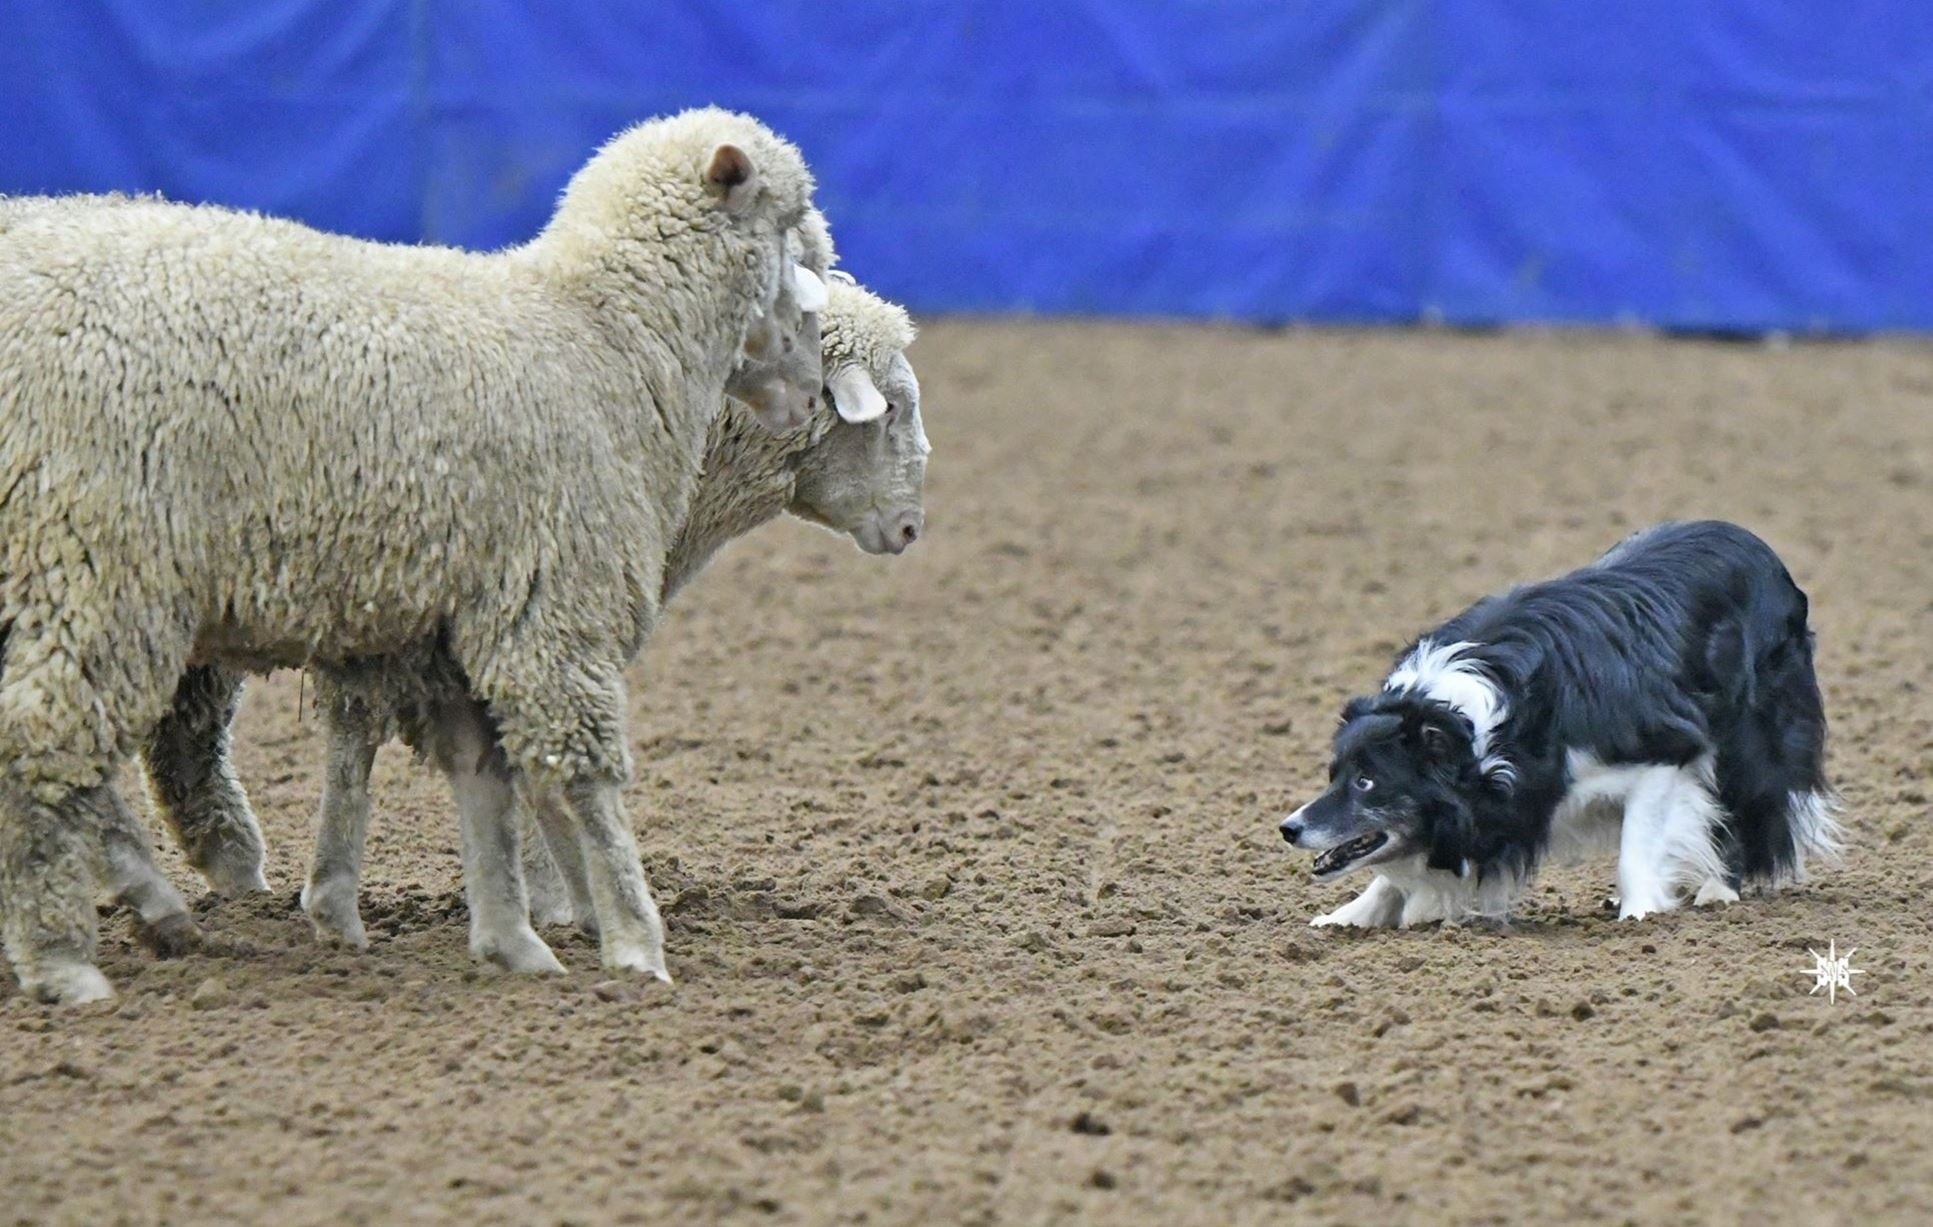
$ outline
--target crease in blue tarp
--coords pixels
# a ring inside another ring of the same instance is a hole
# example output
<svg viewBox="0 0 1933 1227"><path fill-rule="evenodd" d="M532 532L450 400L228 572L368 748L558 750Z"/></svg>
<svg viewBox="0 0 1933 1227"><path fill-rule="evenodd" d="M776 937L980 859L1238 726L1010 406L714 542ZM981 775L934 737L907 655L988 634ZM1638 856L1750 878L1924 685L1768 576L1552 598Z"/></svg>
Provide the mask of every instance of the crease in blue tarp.
<svg viewBox="0 0 1933 1227"><path fill-rule="evenodd" d="M915 309L1211 316L1258 320L1651 323L1666 327L1859 331L1933 326L1933 5L1887 0L1847 7L1663 0L1231 0L1139 4L1116 0L849 0L848 4L546 3L531 0L7 0L0 62L0 192L134 190L260 209L375 238L499 248L535 233L567 175L610 134L638 118L710 101L755 112L805 148L848 268Z"/></svg>

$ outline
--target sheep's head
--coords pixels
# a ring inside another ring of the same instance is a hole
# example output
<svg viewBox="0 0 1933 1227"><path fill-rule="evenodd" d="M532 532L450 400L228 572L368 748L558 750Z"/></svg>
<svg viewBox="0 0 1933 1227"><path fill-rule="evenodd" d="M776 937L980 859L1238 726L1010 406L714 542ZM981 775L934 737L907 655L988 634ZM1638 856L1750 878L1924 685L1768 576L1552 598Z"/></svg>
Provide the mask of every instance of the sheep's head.
<svg viewBox="0 0 1933 1227"><path fill-rule="evenodd" d="M545 249L565 268L590 268L597 277L611 272L648 295L662 295L674 283L728 314L710 320L730 329L734 363L762 366L760 377L739 379L731 390L764 426L782 431L803 422L822 384L815 319L825 285L804 260L810 232L824 235L823 220L811 221L812 178L798 150L751 117L706 107L640 124L614 138L573 177L545 234Z"/></svg>
<svg viewBox="0 0 1933 1227"><path fill-rule="evenodd" d="M822 323L827 392L838 418L827 431L798 457L794 490L788 510L805 519L847 534L867 553L902 553L923 531L923 486L929 446L921 421L919 384L904 352L915 336L905 312L835 274L829 288L829 303Z"/></svg>
<svg viewBox="0 0 1933 1227"><path fill-rule="evenodd" d="M826 307L828 292L823 279L832 260L831 240L822 215L811 209L803 223L783 236L784 265L774 305L755 319L748 330L739 362L726 381L726 393L745 404L762 427L784 433L806 424L817 409L822 380L820 315Z"/></svg>

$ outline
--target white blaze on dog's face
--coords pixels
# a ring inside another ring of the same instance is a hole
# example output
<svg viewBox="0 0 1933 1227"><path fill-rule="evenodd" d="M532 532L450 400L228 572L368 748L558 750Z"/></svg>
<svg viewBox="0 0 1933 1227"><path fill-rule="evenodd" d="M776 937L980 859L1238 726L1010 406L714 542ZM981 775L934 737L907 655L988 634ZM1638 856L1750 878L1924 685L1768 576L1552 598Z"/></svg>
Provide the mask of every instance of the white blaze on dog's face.
<svg viewBox="0 0 1933 1227"><path fill-rule="evenodd" d="M804 425L816 410L823 380L820 317L828 300L822 259L802 249L799 231L788 231L782 245L782 261L774 301L749 326L739 363L727 378L726 394L746 404L761 425L780 434Z"/></svg>
<svg viewBox="0 0 1933 1227"><path fill-rule="evenodd" d="M1457 784L1466 771L1459 762L1475 765L1467 725L1453 712L1436 704L1385 698L1351 702L1336 735L1328 790L1284 819L1280 829L1290 845L1318 853L1312 867L1316 878L1335 878L1350 871L1421 853L1440 853L1447 837L1460 847L1469 812Z"/></svg>
<svg viewBox="0 0 1933 1227"><path fill-rule="evenodd" d="M853 363L828 373L827 387L840 420L800 460L789 512L850 536L862 550L874 554L903 552L923 532L923 482L930 447L921 421L919 385L905 354L894 352L873 372Z"/></svg>

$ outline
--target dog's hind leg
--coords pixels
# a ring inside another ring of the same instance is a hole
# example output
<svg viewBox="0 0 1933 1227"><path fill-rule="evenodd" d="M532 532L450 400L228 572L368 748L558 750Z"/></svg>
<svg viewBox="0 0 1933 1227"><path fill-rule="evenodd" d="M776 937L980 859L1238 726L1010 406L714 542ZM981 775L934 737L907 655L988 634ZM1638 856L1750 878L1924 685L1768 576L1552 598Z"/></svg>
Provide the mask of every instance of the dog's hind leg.
<svg viewBox="0 0 1933 1227"><path fill-rule="evenodd" d="M1317 916L1310 922L1312 927L1394 928L1402 921L1404 909L1404 892L1385 877L1378 874L1364 891L1353 900L1329 913Z"/></svg>
<svg viewBox="0 0 1933 1227"><path fill-rule="evenodd" d="M1728 848L1738 879L1771 887L1803 880L1808 862L1835 857L1842 840L1833 797L1824 772L1826 721L1804 623L1805 598L1794 594L1781 642L1755 659L1755 684L1720 730L1714 775L1719 798L1731 817Z"/></svg>

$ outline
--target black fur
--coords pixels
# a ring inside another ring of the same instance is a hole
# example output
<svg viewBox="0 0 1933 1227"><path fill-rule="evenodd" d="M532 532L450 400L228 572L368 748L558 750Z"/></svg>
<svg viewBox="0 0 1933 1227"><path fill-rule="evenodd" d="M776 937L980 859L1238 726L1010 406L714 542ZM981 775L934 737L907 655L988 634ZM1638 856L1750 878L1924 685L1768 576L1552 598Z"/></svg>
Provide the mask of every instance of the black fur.
<svg viewBox="0 0 1933 1227"><path fill-rule="evenodd" d="M1400 773L1378 796L1396 794L1434 868L1474 874L1527 874L1544 855L1554 813L1570 785L1567 753L1583 750L1607 765L1684 764L1713 755L1716 794L1728 817L1720 847L1734 881L1775 881L1790 874L1799 858L1793 794L1829 795L1823 769L1826 723L1814 672L1807 599L1773 551L1752 533L1726 522L1666 523L1634 535L1579 571L1487 598L1419 639L1439 645L1468 642L1457 659L1474 662L1507 702L1507 714L1490 735L1488 772L1474 754L1472 727L1459 712L1405 690L1353 700L1336 735L1332 778L1369 754L1378 757L1377 777Z"/></svg>

